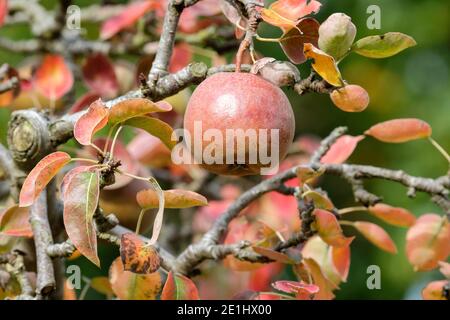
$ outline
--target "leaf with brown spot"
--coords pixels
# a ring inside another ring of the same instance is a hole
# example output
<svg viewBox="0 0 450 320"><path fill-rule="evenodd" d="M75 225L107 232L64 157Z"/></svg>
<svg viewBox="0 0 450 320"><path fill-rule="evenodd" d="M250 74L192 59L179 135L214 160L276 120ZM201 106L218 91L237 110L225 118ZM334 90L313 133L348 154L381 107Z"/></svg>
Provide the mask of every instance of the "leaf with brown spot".
<svg viewBox="0 0 450 320"><path fill-rule="evenodd" d="M384 58L392 56L404 50L417 44L415 40L411 37L405 34L398 32L390 32L383 35L368 36L357 41L352 47L352 51L360 55L371 58Z"/></svg>
<svg viewBox="0 0 450 320"><path fill-rule="evenodd" d="M384 229L374 223L358 221L353 224L356 229L368 240L376 246L385 251L393 254L397 254L397 249L395 244L389 235Z"/></svg>
<svg viewBox="0 0 450 320"><path fill-rule="evenodd" d="M381 141L391 143L401 143L413 140L430 137L432 133L432 129L430 125L424 121L419 119L411 118L406 118L402 119L395 119L379 123L373 126L367 130L364 134L371 136Z"/></svg>
<svg viewBox="0 0 450 320"><path fill-rule="evenodd" d="M175 275L171 270L168 275L167 279L162 292L161 297L162 300L199 300L198 290L193 282L188 278L182 275L176 274Z"/></svg>
<svg viewBox="0 0 450 320"><path fill-rule="evenodd" d="M98 99L90 105L86 113L83 114L76 122L74 126L74 137L80 144L85 145L91 145L93 135L104 127L105 127L108 122L109 111L100 99Z"/></svg>
<svg viewBox="0 0 450 320"><path fill-rule="evenodd" d="M19 197L19 207L26 207L32 205L34 201L51 180L59 171L63 166L70 162L71 158L70 155L64 152L57 151L48 155L39 161L37 165L33 168L24 181Z"/></svg>
<svg viewBox="0 0 450 320"><path fill-rule="evenodd" d="M199 194L192 191L177 189L171 190L164 190L164 204L165 208L187 208L197 206L206 206L208 203L206 198ZM136 196L137 201L140 206L144 209L148 209L157 208L159 204L158 196L155 190L150 189L146 189L139 192Z"/></svg>
<svg viewBox="0 0 450 320"><path fill-rule="evenodd" d="M448 284L448 280L441 280L437 281L434 281L428 284L422 291L422 298L425 300L447 300L449 299L444 296L444 287Z"/></svg>
<svg viewBox="0 0 450 320"><path fill-rule="evenodd" d="M5 210L0 214L0 234L17 237L32 237L33 233L29 221L29 208L24 208L17 205L13 205Z"/></svg>
<svg viewBox="0 0 450 320"><path fill-rule="evenodd" d="M320 50L310 43L304 43L304 54L307 58L311 58L315 61L311 64L313 68L325 81L334 86L339 87L344 85L341 74L333 57Z"/></svg>
<svg viewBox="0 0 450 320"><path fill-rule="evenodd" d="M100 267L100 262L97 253L97 237L93 219L94 214L97 208L99 199L99 174L97 171L93 172L84 171L76 174L68 182L64 196L64 211L63 215L65 228L69 238L77 249L87 258L96 265Z"/></svg>
<svg viewBox="0 0 450 320"><path fill-rule="evenodd" d="M160 258L158 252L154 246L147 245L134 233L127 233L122 235L121 239L120 252L121 259L124 267L124 270L139 274L147 274L152 273L158 270L160 266Z"/></svg>
<svg viewBox="0 0 450 320"><path fill-rule="evenodd" d="M304 199L309 200L307 201L312 201L317 209L332 210L334 209L334 206L330 199L323 194L313 190L308 190L302 195Z"/></svg>
<svg viewBox="0 0 450 320"><path fill-rule="evenodd" d="M172 110L172 106L170 104L162 103L155 103L147 99L141 98L132 98L118 103L113 106L110 110L109 123L113 125L117 124L138 116L142 116L149 113L158 112L167 112Z"/></svg>
<svg viewBox="0 0 450 320"><path fill-rule="evenodd" d="M389 224L396 226L405 227L410 227L415 223L416 219L414 215L406 209L399 207L395 207L385 204L379 203L374 206L370 206L368 209L369 213Z"/></svg>
<svg viewBox="0 0 450 320"><path fill-rule="evenodd" d="M114 293L120 300L155 300L160 292L162 285L162 281L160 273L156 272L149 274L142 275L133 273L125 270L120 257L117 257L112 264L109 270L109 280Z"/></svg>
<svg viewBox="0 0 450 320"><path fill-rule="evenodd" d="M325 210L319 209L315 209L313 213L315 220L315 224L319 235L323 241L330 245L339 247L348 245L353 241L353 237L349 238L345 237L337 219L332 213Z"/></svg>

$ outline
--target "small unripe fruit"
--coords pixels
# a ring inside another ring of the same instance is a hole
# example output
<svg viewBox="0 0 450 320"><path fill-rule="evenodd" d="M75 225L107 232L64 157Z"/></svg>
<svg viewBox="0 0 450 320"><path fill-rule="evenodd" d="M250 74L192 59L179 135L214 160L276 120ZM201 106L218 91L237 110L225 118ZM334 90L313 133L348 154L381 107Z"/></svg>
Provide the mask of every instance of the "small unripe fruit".
<svg viewBox="0 0 450 320"><path fill-rule="evenodd" d="M364 110L368 106L370 99L368 94L366 90L360 86L356 85L348 85L346 86L335 90L330 94L330 98L337 107L344 111L349 112L360 112Z"/></svg>
<svg viewBox="0 0 450 320"><path fill-rule="evenodd" d="M350 17L342 13L336 13L329 16L321 25L319 29L319 36L318 45L321 50L334 57L336 61L339 61L348 51L352 45L356 35L356 27L351 21Z"/></svg>
<svg viewBox="0 0 450 320"><path fill-rule="evenodd" d="M193 93L187 107L184 120L184 128L192 138L190 142L186 141L189 148L197 161L206 169L217 174L242 176L243 175L260 174L262 168L273 168L274 163L262 163L260 153L263 147L267 147L263 153L275 161L275 166L284 158L294 137L295 123L293 111L288 99L281 89L255 74L235 73L218 73L208 78L199 85ZM222 162L206 163L195 154L195 143L200 144L203 151L212 144L222 146L219 153ZM236 133L240 131L256 133L255 144L246 138L239 148L239 138L227 139L227 133L231 132ZM204 137L209 128L220 134L221 140L205 141ZM201 141L195 138L195 123L201 123ZM257 149L258 153L257 162L253 161L250 156ZM245 153L245 163L240 163L238 156ZM278 133L277 142L271 137L274 131ZM274 144L278 144L279 150L275 150ZM235 159L231 163L227 159ZM231 141L233 145L227 144Z"/></svg>

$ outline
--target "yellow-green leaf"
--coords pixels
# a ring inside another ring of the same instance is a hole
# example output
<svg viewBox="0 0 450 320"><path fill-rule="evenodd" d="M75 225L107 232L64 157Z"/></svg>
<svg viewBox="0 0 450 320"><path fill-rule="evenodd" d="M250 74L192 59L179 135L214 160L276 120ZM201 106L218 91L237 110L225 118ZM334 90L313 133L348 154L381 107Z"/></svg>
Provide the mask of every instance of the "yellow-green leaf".
<svg viewBox="0 0 450 320"><path fill-rule="evenodd" d="M170 140L173 132L173 130L171 126L165 122L159 119L151 117L145 116L139 116L130 119L124 122L124 125L126 125L142 129L154 136L158 138L170 149L174 147L177 141Z"/></svg>
<svg viewBox="0 0 450 320"><path fill-rule="evenodd" d="M405 34L397 32L390 32L383 35L379 35L366 37L359 40L353 45L352 50L353 51L360 55L371 58L384 58L392 56L408 48L417 45L416 41L411 37Z"/></svg>

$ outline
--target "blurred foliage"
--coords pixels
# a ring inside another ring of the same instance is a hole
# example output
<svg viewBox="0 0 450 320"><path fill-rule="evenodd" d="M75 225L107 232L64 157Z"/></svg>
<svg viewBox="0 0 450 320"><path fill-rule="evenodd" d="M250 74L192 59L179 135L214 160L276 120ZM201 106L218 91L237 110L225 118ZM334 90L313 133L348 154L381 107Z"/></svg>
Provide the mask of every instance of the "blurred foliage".
<svg viewBox="0 0 450 320"><path fill-rule="evenodd" d="M340 65L343 76L348 82L361 85L369 92L371 99L368 109L361 113L345 113L335 107L327 95L309 94L301 97L291 91L287 92L295 112L297 124L297 134L314 134L323 137L337 126L344 125L349 127L350 134L358 135L375 123L395 118L416 117L427 121L433 128L433 136L446 150L450 150L450 134L449 45L450 33L449 5L446 1L436 0L419 1L415 0L322 0L323 6L316 18L321 22L334 12L343 12L350 16L358 29L357 38L393 31L403 32L415 38L417 46L388 59L374 60L351 54ZM361 237L357 238L352 246L352 260L349 278L337 293L337 299L388 299L419 298L421 289L428 280L440 278L437 272L415 274L406 259L404 250L406 230L383 225L392 236L399 249L399 255L392 255L378 250ZM404 144L387 144L368 138L360 143L350 162L404 170L411 174L433 177L443 175L449 168L445 160L425 139ZM396 206L402 206L419 215L429 212L439 212L426 195L420 194L414 199L407 198L405 187L385 181L374 181L367 184L370 191L383 196L384 202ZM116 248L100 246L101 270L83 258L67 262L81 265L83 275L90 277L107 274L109 265L118 254ZM322 183L337 206L342 207L354 205L350 187L338 179L328 178ZM368 290L366 284L368 276L366 272L368 265L378 265L381 269L381 290ZM378 5L381 9L381 30L369 30L366 26L366 21L369 16L366 12L369 5ZM287 60L278 44L257 42L256 49L264 55ZM3 27L0 34L16 39L29 37L28 27ZM25 57L21 55L0 51L0 63L7 62L16 68ZM4 142L10 110L0 108L0 140ZM260 29L261 35L277 37L280 31L264 23ZM304 77L309 73L309 63L299 67ZM89 38L95 38L98 30L89 26L88 32ZM91 289L86 298L103 298ZM86 0L73 2L82 6L92 3ZM54 0L43 1L48 8L53 6Z"/></svg>

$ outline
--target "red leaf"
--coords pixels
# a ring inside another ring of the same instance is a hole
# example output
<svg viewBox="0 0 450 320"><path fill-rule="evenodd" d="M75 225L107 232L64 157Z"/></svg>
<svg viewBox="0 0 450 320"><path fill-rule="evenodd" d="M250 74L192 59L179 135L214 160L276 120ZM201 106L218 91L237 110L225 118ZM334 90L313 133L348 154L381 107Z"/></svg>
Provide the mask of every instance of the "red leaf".
<svg viewBox="0 0 450 320"><path fill-rule="evenodd" d="M77 249L87 258L96 265L100 267L100 262L97 253L97 237L93 217L98 205L99 195L99 172L80 172L72 177L69 182L65 191L64 208L64 225L69 238Z"/></svg>
<svg viewBox="0 0 450 320"><path fill-rule="evenodd" d="M109 111L100 99L90 105L86 113L83 114L76 122L74 126L74 137L80 144L85 145L90 145L94 134L107 125L108 119Z"/></svg>
<svg viewBox="0 0 450 320"><path fill-rule="evenodd" d="M442 280L438 281L434 281L428 284L422 291L422 296L424 300L448 300L448 298L444 296L444 286L448 285L448 280Z"/></svg>
<svg viewBox="0 0 450 320"><path fill-rule="evenodd" d="M395 244L389 235L384 229L377 225L373 223L358 221L354 223L355 228L367 239L375 245L381 249L388 252L393 254L397 253L397 249Z"/></svg>
<svg viewBox="0 0 450 320"><path fill-rule="evenodd" d="M160 9L162 5L159 1L148 0L144 1L140 1L129 4L120 14L111 18L107 20L102 24L100 33L100 37L105 40L110 38L122 30L132 26L134 24L142 17L148 12L152 10Z"/></svg>
<svg viewBox="0 0 450 320"><path fill-rule="evenodd" d="M349 238L345 237L337 219L333 214L327 211L320 209L315 209L314 211L315 221L319 236L321 237L323 241L330 245L338 247L344 246L348 246L352 242L353 238Z"/></svg>
<svg viewBox="0 0 450 320"><path fill-rule="evenodd" d="M174 274L171 270L169 273L161 295L161 300L198 300L199 298L198 291L194 283L188 278L182 275Z"/></svg>
<svg viewBox="0 0 450 320"><path fill-rule="evenodd" d="M408 259L417 271L426 271L431 270L437 267L440 260L445 261L448 257L450 253L450 224L445 216L443 217L436 214L426 214L418 218L416 222L408 231L406 238L406 252Z"/></svg>
<svg viewBox="0 0 450 320"><path fill-rule="evenodd" d="M119 89L119 85L118 80L115 73L114 67L108 57L100 53L96 53L89 56L85 64L82 69L84 79L89 89L98 94L102 97L106 98L110 98L116 95Z"/></svg>
<svg viewBox="0 0 450 320"><path fill-rule="evenodd" d="M86 109L94 102L100 98L101 97L97 94L98 93L88 92L76 100L75 102L68 112L70 114L72 114Z"/></svg>
<svg viewBox="0 0 450 320"><path fill-rule="evenodd" d="M33 79L34 84L41 94L50 99L58 100L72 88L74 81L72 72L65 62L62 56L49 54L45 56L41 64L37 69Z"/></svg>
<svg viewBox="0 0 450 320"><path fill-rule="evenodd" d="M358 143L365 138L363 135L357 136L344 135L336 140L336 142L332 145L328 151L321 159L321 163L328 164L340 164L345 162L351 155L354 151Z"/></svg>
<svg viewBox="0 0 450 320"><path fill-rule="evenodd" d="M331 247L330 256L331 254L331 260L334 267L340 276L342 281L346 281L347 279L350 267L351 256L350 249L350 245L346 246L338 247Z"/></svg>
<svg viewBox="0 0 450 320"><path fill-rule="evenodd" d="M297 28L292 28L282 36L279 42L284 52L291 62L295 64L300 64L307 60L304 54L304 43L310 43L317 47L319 35L318 31L320 24L315 19L311 18L304 18L297 23Z"/></svg>
<svg viewBox="0 0 450 320"><path fill-rule="evenodd" d="M65 198L65 193L67 189L67 186L72 178L79 173L84 172L86 172L91 170L94 168L91 166L77 166L69 171L64 177L61 183L61 188L60 186L61 193L63 197L63 201Z"/></svg>
<svg viewBox="0 0 450 320"><path fill-rule="evenodd" d="M185 43L180 43L174 47L173 53L169 64L169 71L172 73L176 72L180 70L188 65L192 58L192 50L189 44Z"/></svg>
<svg viewBox="0 0 450 320"><path fill-rule="evenodd" d="M318 292L319 292L320 288L316 285L312 284L308 284L303 282L294 281L280 280L282 281L277 281L272 284L273 287L278 290L287 293L295 293L306 292L310 294L314 294Z"/></svg>
<svg viewBox="0 0 450 320"><path fill-rule="evenodd" d="M32 237L33 233L29 221L29 208L22 208L15 205L10 207L4 211L0 214L0 234L11 236L20 237Z"/></svg>
<svg viewBox="0 0 450 320"><path fill-rule="evenodd" d="M432 129L429 124L420 119L408 118L403 119L396 119L383 122L377 124L365 131L365 135L369 135L381 141L391 143L400 143L418 139L422 138L431 137Z"/></svg>
<svg viewBox="0 0 450 320"><path fill-rule="evenodd" d="M406 227L410 227L415 223L416 219L414 215L407 210L403 208L397 207L393 207L386 204L379 203L374 206L369 207L369 213L386 222L390 224L395 226Z"/></svg>
<svg viewBox="0 0 450 320"><path fill-rule="evenodd" d="M48 155L42 159L32 170L28 175L23 184L19 198L19 207L25 207L30 206L41 192L55 175L56 175L63 166L70 162L71 158L67 153L58 151Z"/></svg>
<svg viewBox="0 0 450 320"><path fill-rule="evenodd" d="M8 1L6 0L0 0L0 25L1 27L4 23L6 15L7 17L8 11Z"/></svg>

